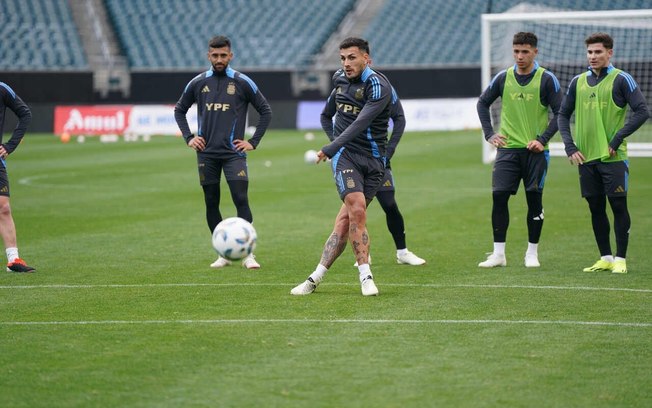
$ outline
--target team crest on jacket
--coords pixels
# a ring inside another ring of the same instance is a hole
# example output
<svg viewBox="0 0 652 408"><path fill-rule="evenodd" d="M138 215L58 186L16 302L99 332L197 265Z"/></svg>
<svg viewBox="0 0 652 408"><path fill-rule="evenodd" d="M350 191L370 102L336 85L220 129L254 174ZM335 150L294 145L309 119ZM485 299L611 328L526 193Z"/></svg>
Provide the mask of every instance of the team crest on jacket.
<svg viewBox="0 0 652 408"><path fill-rule="evenodd" d="M355 96L354 94L355 99L360 100L362 100L364 97L364 88L358 88L355 92Z"/></svg>
<svg viewBox="0 0 652 408"><path fill-rule="evenodd" d="M236 90L235 85L233 82L230 82L227 86L227 94L232 95L234 95Z"/></svg>

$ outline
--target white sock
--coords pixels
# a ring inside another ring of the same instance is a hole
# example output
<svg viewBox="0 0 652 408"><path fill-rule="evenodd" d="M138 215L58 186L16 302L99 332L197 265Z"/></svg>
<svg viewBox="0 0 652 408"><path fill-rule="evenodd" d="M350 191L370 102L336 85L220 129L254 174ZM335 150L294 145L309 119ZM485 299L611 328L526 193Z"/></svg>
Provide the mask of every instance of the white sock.
<svg viewBox="0 0 652 408"><path fill-rule="evenodd" d="M618 257L617 256L613 259L615 259L615 261L626 261L626 258Z"/></svg>
<svg viewBox="0 0 652 408"><path fill-rule="evenodd" d="M526 253L527 254L535 255L535 257L538 253L538 243L535 244L533 243L528 242L528 247Z"/></svg>
<svg viewBox="0 0 652 408"><path fill-rule="evenodd" d="M614 259L612 255L604 255L606 256L601 256L601 259L608 262L614 262Z"/></svg>
<svg viewBox="0 0 652 408"><path fill-rule="evenodd" d="M313 273L309 276L315 283L319 283L321 281L328 270L328 268L327 268L321 264L318 264L318 265Z"/></svg>
<svg viewBox="0 0 652 408"><path fill-rule="evenodd" d="M405 255L409 252L407 248L403 248L405 249L397 249L397 256L401 256Z"/></svg>
<svg viewBox="0 0 652 408"><path fill-rule="evenodd" d="M505 253L505 242L494 242L494 249L493 253L497 255L504 255Z"/></svg>
<svg viewBox="0 0 652 408"><path fill-rule="evenodd" d="M9 247L11 248L6 248L6 254L8 261L8 263L12 263L17 258L19 258L18 249L17 247Z"/></svg>
<svg viewBox="0 0 652 408"><path fill-rule="evenodd" d="M369 264L363 264L358 266L359 276L360 282L361 282L366 278L371 275L371 270Z"/></svg>

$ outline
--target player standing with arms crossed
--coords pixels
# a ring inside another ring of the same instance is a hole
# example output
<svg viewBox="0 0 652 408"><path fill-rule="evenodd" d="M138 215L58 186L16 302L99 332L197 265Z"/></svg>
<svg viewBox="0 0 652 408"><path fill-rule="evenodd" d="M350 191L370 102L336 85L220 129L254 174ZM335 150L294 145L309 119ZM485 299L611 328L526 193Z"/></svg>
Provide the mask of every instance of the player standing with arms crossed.
<svg viewBox="0 0 652 408"><path fill-rule="evenodd" d="M643 125L650 115L646 101L638 85L631 75L613 66L610 61L613 55L613 40L608 34L597 32L585 39L589 69L572 80L563 101L558 121L566 152L572 164L578 164L581 193L588 203L591 214L592 227L601 258L590 267L584 268L584 272L609 271L622 274L627 273L626 258L631 222L627 204L629 167L626 138ZM616 243L616 253L614 259L610 242L610 224L606 211L607 199L614 214L614 227ZM571 137L570 118L575 113L575 138ZM627 105L631 107L633 114L625 124Z"/></svg>
<svg viewBox="0 0 652 408"><path fill-rule="evenodd" d="M220 201L220 176L224 172L238 216L252 223L253 219L248 199L248 172L245 152L253 150L258 146L271 120L272 114L270 106L254 82L245 75L231 68L229 64L233 57L230 39L224 36L218 36L211 39L208 44L208 59L212 65L211 69L198 75L188 83L174 110L175 119L188 146L197 152L197 157L200 183L204 193L207 223L211 234L222 219L219 207ZM249 140L244 140L247 112L249 103L255 108L260 116L255 132ZM186 113L195 102L197 106L199 126L198 135L193 135L188 124ZM256 269L261 267L252 254L243 259L243 266L249 269ZM232 264L229 260L219 257L210 267L219 268Z"/></svg>

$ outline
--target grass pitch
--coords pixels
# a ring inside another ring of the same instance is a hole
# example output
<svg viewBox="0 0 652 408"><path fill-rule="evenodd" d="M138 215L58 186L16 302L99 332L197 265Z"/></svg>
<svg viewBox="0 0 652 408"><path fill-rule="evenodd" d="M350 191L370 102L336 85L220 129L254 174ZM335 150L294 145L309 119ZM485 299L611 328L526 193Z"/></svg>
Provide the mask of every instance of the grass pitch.
<svg viewBox="0 0 652 408"><path fill-rule="evenodd" d="M362 298L350 248L336 263L313 295L293 298L288 291L306 278L316 265L340 203L327 165L304 165L303 151L320 148L327 138L307 142L298 131L270 131L249 158L251 204L259 239L256 254L263 269L249 272L238 265L216 271L207 267L214 259L193 152L177 138L153 138L150 142L102 144L95 138L63 144L51 135L28 135L8 163L21 256L39 269L34 275L4 274L0 279L0 406L5 407L217 407L359 407L652 406L652 275L650 271L652 175L652 159L631 158L630 205L632 224L627 276L580 272L598 258L586 203L580 198L577 171L563 158L552 158L544 198L546 218L540 250L541 269L527 269L521 264L526 247L525 200L522 191L510 200L511 223L508 235L506 268L483 270L476 266L491 249L491 167L482 164L479 132L406 133L392 162L397 186L397 201L406 221L408 248L429 262L424 268L396 265L392 240L377 202L369 207L374 274L381 296ZM221 213L225 216L236 215L224 182Z"/></svg>

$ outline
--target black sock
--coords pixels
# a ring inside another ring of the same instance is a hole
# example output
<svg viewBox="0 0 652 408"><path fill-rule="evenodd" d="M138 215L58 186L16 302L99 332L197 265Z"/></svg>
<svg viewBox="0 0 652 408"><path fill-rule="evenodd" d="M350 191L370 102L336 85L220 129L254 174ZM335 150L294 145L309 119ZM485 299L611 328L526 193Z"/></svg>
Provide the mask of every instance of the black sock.
<svg viewBox="0 0 652 408"><path fill-rule="evenodd" d="M538 192L526 192L526 198L528 206L527 218L528 236L528 242L535 244L539 242L544 221L544 218L542 202L542 193Z"/></svg>
<svg viewBox="0 0 652 408"><path fill-rule="evenodd" d="M609 197L609 201L614 215L614 228L616 239L616 257L626 258L629 236L629 232L631 225L631 221L627 206L627 199L626 195L621 197Z"/></svg>
<svg viewBox="0 0 652 408"><path fill-rule="evenodd" d="M387 227L391 234L395 243L396 249L402 249L406 248L406 241L404 220L398 208L398 206L395 200L395 191L383 191L376 194L376 198L386 214Z"/></svg>
<svg viewBox="0 0 652 408"><path fill-rule="evenodd" d="M493 235L494 242L506 242L506 236L509 223L509 214L508 201L510 197L510 192L501 191L497 192L493 192L492 221Z"/></svg>
<svg viewBox="0 0 652 408"><path fill-rule="evenodd" d="M204 185L202 187L204 193L204 197L206 210L206 217L208 226L211 233L212 234L215 228L222 220L222 216L220 212L219 206L220 202L220 187L219 183L214 183L216 184Z"/></svg>
<svg viewBox="0 0 652 408"><path fill-rule="evenodd" d="M598 246L601 256L612 255L612 252L610 242L610 226L608 217L606 211L606 196L593 196L591 197L586 197L590 209L592 225L596 242Z"/></svg>

